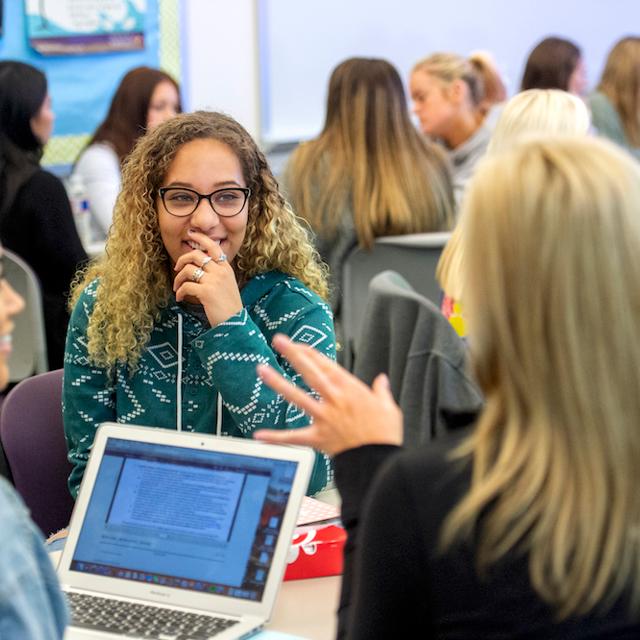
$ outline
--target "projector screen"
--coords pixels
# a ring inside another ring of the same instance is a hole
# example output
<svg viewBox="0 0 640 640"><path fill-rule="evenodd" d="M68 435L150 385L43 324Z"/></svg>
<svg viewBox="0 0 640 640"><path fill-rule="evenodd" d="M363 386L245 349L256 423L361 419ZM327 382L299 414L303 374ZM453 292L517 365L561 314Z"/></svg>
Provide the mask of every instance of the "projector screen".
<svg viewBox="0 0 640 640"><path fill-rule="evenodd" d="M262 137L267 144L309 138L318 134L323 124L327 83L332 69L345 58L357 56L386 58L397 67L406 85L410 68L420 59L435 51L449 51L464 55L476 50L486 50L492 53L507 82L509 94L517 92L524 63L529 52L538 41L551 34L571 39L582 49L587 68L590 89L597 82L606 56L614 42L626 35L640 35L640 0L484 0L461 0L436 2L432 0L261 0L258 4Z"/></svg>

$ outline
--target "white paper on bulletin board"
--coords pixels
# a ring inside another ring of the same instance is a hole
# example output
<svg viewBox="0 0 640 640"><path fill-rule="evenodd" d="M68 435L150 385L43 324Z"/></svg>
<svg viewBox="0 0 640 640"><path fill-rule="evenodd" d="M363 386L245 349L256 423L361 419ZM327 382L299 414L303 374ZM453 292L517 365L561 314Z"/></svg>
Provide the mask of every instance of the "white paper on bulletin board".
<svg viewBox="0 0 640 640"><path fill-rule="evenodd" d="M28 39L31 47L42 55L71 55L91 53L139 50L144 48L144 32L146 0L25 0Z"/></svg>

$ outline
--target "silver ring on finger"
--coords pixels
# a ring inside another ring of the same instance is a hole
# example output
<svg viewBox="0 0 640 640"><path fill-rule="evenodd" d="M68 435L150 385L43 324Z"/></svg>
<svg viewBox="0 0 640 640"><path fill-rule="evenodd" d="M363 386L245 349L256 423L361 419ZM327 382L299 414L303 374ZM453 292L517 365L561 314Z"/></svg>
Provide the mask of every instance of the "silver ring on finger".
<svg viewBox="0 0 640 640"><path fill-rule="evenodd" d="M223 263L227 261L228 259L226 254L222 253L216 260L217 263Z"/></svg>
<svg viewBox="0 0 640 640"><path fill-rule="evenodd" d="M207 264L213 260L213 258L212 257L207 255L204 259L201 265L201 268L204 269L204 268Z"/></svg>
<svg viewBox="0 0 640 640"><path fill-rule="evenodd" d="M191 276L191 280L196 283L198 283L204 275L205 273L203 269L201 268L196 268L194 272L193 272Z"/></svg>

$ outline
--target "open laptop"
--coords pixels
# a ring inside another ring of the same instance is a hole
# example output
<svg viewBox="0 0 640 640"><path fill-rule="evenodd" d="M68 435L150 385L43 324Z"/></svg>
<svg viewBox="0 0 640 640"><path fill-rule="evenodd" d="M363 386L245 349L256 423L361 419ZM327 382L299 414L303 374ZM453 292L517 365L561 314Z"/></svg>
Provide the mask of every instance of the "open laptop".
<svg viewBox="0 0 640 640"><path fill-rule="evenodd" d="M249 636L269 619L286 564L286 557L300 504L306 490L314 458L311 449L270 445L253 441L106 423L98 429L70 524L68 537L57 571L72 610L72 622L64 639L130 637L230 640Z"/></svg>

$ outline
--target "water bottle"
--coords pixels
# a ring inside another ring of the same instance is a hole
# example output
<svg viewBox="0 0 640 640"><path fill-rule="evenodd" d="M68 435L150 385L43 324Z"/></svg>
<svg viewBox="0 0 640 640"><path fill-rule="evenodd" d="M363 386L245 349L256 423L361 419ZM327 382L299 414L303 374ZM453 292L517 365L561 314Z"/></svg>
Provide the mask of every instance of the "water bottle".
<svg viewBox="0 0 640 640"><path fill-rule="evenodd" d="M82 243L85 248L92 242L91 226L91 219L88 200L85 193L84 184L81 176L74 173L69 177L67 189L77 231Z"/></svg>

